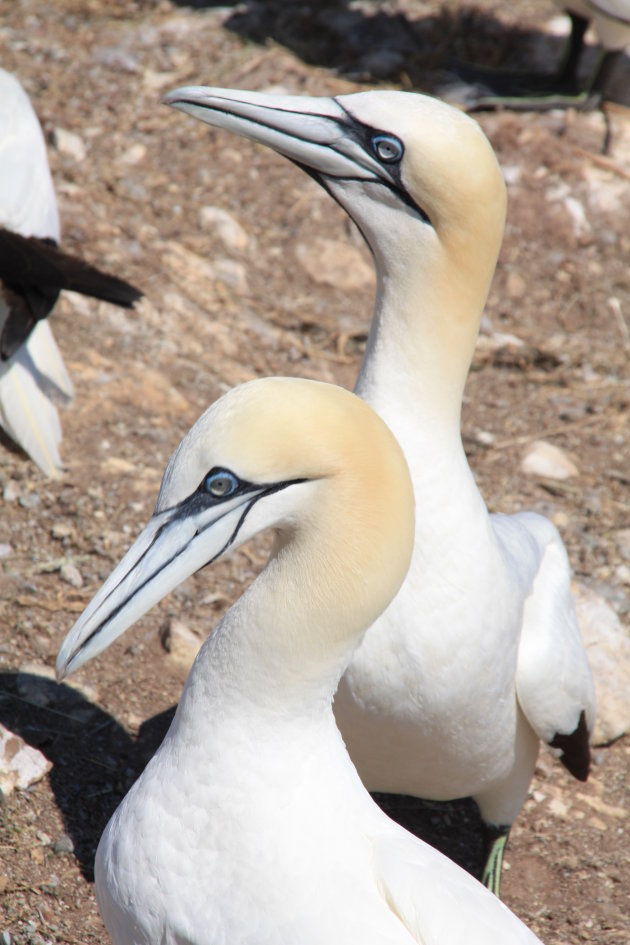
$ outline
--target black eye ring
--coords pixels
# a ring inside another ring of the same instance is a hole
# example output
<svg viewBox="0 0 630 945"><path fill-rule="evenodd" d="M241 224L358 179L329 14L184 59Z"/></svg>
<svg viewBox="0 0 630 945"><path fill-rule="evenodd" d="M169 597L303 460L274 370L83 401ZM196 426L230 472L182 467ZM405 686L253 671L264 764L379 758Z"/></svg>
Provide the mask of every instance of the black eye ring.
<svg viewBox="0 0 630 945"><path fill-rule="evenodd" d="M238 488L240 483L237 477L228 470L215 468L205 477L203 485L204 490L216 499L223 499L228 497L234 493Z"/></svg>
<svg viewBox="0 0 630 945"><path fill-rule="evenodd" d="M386 134L377 134L372 139L372 146L377 157L384 163L397 163L402 159L404 152L404 148L402 143L399 139L392 135Z"/></svg>

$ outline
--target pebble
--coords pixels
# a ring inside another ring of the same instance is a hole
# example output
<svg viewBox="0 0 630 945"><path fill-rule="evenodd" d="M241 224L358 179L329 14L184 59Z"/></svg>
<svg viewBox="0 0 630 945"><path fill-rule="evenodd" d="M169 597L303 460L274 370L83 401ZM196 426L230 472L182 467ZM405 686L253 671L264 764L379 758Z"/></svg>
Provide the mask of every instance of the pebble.
<svg viewBox="0 0 630 945"><path fill-rule="evenodd" d="M615 575L618 580L623 584L630 585L630 567L626 564L621 564L616 567L615 571Z"/></svg>
<svg viewBox="0 0 630 945"><path fill-rule="evenodd" d="M38 507L41 502L40 496L36 492L31 492L19 496L18 501L19 505L27 509L33 509Z"/></svg>
<svg viewBox="0 0 630 945"><path fill-rule="evenodd" d="M3 489L3 500L6 502L11 502L16 500L20 494L20 488L18 483L13 480L8 480Z"/></svg>
<svg viewBox="0 0 630 945"><path fill-rule="evenodd" d="M55 841L53 845L53 852L57 855L73 854L74 850L74 845L72 840L68 834L62 833Z"/></svg>
<svg viewBox="0 0 630 945"><path fill-rule="evenodd" d="M553 479L563 480L579 475L578 468L568 454L558 447L546 441L538 440L531 444L526 452L521 464L522 471L528 474Z"/></svg>
<svg viewBox="0 0 630 945"><path fill-rule="evenodd" d="M60 568L59 572L61 579L65 582L78 589L82 587L84 582L81 574L76 566L66 561Z"/></svg>
<svg viewBox="0 0 630 945"><path fill-rule="evenodd" d="M616 531L615 538L618 551L623 559L630 562L630 528L625 528Z"/></svg>
<svg viewBox="0 0 630 945"><path fill-rule="evenodd" d="M94 50L93 55L94 61L113 71L119 72L123 72L131 74L139 71L139 64L137 59L129 52L121 48L111 47L102 47Z"/></svg>
<svg viewBox="0 0 630 945"><path fill-rule="evenodd" d="M56 874L52 873L47 882L41 884L40 888L42 892L51 895L57 895L58 891L59 884L59 880Z"/></svg>
<svg viewBox="0 0 630 945"><path fill-rule="evenodd" d="M249 236L241 225L228 211L216 206L205 206L199 209L198 219L201 228L214 232L229 250L244 250L248 246Z"/></svg>
<svg viewBox="0 0 630 945"><path fill-rule="evenodd" d="M73 526L66 522L58 521L53 524L51 528L51 536L57 540L62 540L66 538L70 538L74 533L74 529Z"/></svg>
<svg viewBox="0 0 630 945"><path fill-rule="evenodd" d="M358 249L340 241L317 237L310 243L299 243L296 248L296 255L300 264L314 282L338 287L341 291L354 290L373 287L375 283L375 276L373 268L364 258Z"/></svg>
<svg viewBox="0 0 630 945"><path fill-rule="evenodd" d="M9 557L13 552L13 547L8 543L0 543L0 558Z"/></svg>
<svg viewBox="0 0 630 945"><path fill-rule="evenodd" d="M241 293L248 293L248 286L245 266L235 260L225 259L215 259L213 263L216 277L219 281Z"/></svg>
<svg viewBox="0 0 630 945"><path fill-rule="evenodd" d="M573 585L578 621L594 678L597 702L597 718L594 736L594 745L606 745L630 730L630 640L614 610L601 595L588 586L574 581Z"/></svg>
<svg viewBox="0 0 630 945"><path fill-rule="evenodd" d="M522 299L525 295L527 291L527 283L521 274L514 271L510 271L507 277L506 284L506 292L509 298L516 300Z"/></svg>
<svg viewBox="0 0 630 945"><path fill-rule="evenodd" d="M141 143L136 143L123 152L119 159L121 163L130 166L134 166L140 164L145 158L147 153L147 149L145 145Z"/></svg>
<svg viewBox="0 0 630 945"><path fill-rule="evenodd" d="M478 443L484 446L490 446L496 442L496 435L489 431L485 430L478 430L475 434L475 438Z"/></svg>
<svg viewBox="0 0 630 945"><path fill-rule="evenodd" d="M172 618L162 631L160 636L162 644L171 659L180 666L188 670L192 664L203 643L201 637L176 618Z"/></svg>
<svg viewBox="0 0 630 945"><path fill-rule="evenodd" d="M53 143L59 152L65 156L70 157L78 163L82 162L86 156L86 147L81 137L75 133L56 126L53 132Z"/></svg>
<svg viewBox="0 0 630 945"><path fill-rule="evenodd" d="M0 724L0 792L6 796L10 795L15 788L23 790L41 779L52 767L52 763L39 751L26 743L23 739Z"/></svg>

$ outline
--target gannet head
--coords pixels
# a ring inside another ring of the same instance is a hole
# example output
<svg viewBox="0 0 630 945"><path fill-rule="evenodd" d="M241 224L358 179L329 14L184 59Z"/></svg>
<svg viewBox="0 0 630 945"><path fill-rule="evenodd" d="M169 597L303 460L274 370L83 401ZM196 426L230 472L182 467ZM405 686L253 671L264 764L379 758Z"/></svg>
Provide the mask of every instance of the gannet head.
<svg viewBox="0 0 630 945"><path fill-rule="evenodd" d="M394 437L381 419L358 397L340 388L319 382L285 378L252 381L229 392L206 411L182 441L167 466L152 519L66 637L56 662L60 679L106 647L184 579L266 528L277 529L276 554L308 552L302 564L304 581L314 579L313 548L339 573L356 609L367 607L362 630L381 612L399 588L408 567L413 543L413 495L406 462Z"/></svg>
<svg viewBox="0 0 630 945"><path fill-rule="evenodd" d="M466 269L489 282L494 268L502 237L506 205L505 188L495 154L477 122L448 104L424 95L397 91L371 91L329 98L299 97L201 87L184 87L167 94L163 101L200 119L265 144L292 160L320 182L353 217L381 266L413 263L415 246L436 255L440 250L456 258L459 269Z"/></svg>

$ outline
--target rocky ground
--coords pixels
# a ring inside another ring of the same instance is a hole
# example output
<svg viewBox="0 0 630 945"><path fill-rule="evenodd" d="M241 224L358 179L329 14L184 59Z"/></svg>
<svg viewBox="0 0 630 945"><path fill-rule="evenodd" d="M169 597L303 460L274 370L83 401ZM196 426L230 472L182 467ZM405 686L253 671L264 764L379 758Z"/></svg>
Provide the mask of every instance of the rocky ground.
<svg viewBox="0 0 630 945"><path fill-rule="evenodd" d="M65 475L50 482L4 441L0 457L0 720L53 763L44 780L7 796L0 808L0 941L5 945L107 942L93 899L93 853L103 826L161 738L186 672L161 639L176 617L194 634L203 636L264 562L264 540L179 588L112 648L59 688L51 679L56 651L67 629L150 516L167 457L196 416L225 389L253 375L296 374L352 385L362 356L372 303L373 278L369 256L341 210L311 181L267 150L200 125L158 104L161 93L178 85L198 83L319 95L382 85L440 92L448 81L452 57L493 64L550 64L560 56L562 23L546 0L519 0L510 5L412 0L303 5L275 2L224 6L124 0L0 0L0 63L23 80L45 129L67 247L141 286L146 298L132 314L67 295L55 309L52 326L76 385L75 401L63 409ZM628 445L630 318L630 111L630 62L625 58L606 112L497 113L479 116L503 166L510 194L506 236L463 406L465 444L481 490L493 510L535 509L553 518L567 545L581 596L596 614L595 623L627 629L630 604L630 451ZM544 752L530 794L510 837L504 881L504 899L550 945L581 942L610 945L630 942L628 830L630 745L627 736L597 750L589 783L577 784ZM559 448L569 476L531 465L539 440ZM425 829L438 837L457 824L457 811L428 807ZM471 858L480 841L468 811L459 852ZM613 691L617 675L609 669L599 688Z"/></svg>

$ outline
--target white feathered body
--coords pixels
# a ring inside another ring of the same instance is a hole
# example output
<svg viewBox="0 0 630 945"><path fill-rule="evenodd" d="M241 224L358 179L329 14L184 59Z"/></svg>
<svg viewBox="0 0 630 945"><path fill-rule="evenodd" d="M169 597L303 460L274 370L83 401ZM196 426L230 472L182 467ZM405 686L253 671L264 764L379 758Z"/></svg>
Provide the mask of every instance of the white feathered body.
<svg viewBox="0 0 630 945"><path fill-rule="evenodd" d="M630 0L563 0L557 4L565 9L592 21L597 35L603 47L611 51L623 49L630 44Z"/></svg>
<svg viewBox="0 0 630 945"><path fill-rule="evenodd" d="M511 824L524 802L535 765L540 737L549 742L557 732L570 733L575 728L584 705L590 730L594 727L595 705L593 684L571 598L569 561L557 530L547 519L533 513L489 515L470 471L459 437L446 434L438 452L434 434L421 422L411 426L400 408L391 408L392 395L377 390L361 392L396 434L408 460L417 497L416 534L412 561L405 584L381 617L368 630L340 684L334 708L351 756L368 789L443 800L473 795L487 823Z"/></svg>
<svg viewBox="0 0 630 945"><path fill-rule="evenodd" d="M96 884L99 908L115 945L333 945L413 945L507 945L538 941L494 896L450 861L388 820L365 793L341 740L329 707L313 714L312 706L273 709L233 690L229 702L215 696L222 686L215 672L222 659L215 651L224 628L218 628L204 647L187 682L173 725L160 749L113 816L101 840L96 858Z"/></svg>
<svg viewBox="0 0 630 945"><path fill-rule="evenodd" d="M15 77L0 68L0 225L21 235L52 239L59 243L60 229L56 199L41 128L27 95ZM48 475L55 475L62 465L58 447L61 437L61 428L57 410L49 395L54 388L69 398L73 393L73 386L47 321L40 320L25 343L7 362L0 362L0 424L11 438L17 442ZM0 309L5 304L0 291Z"/></svg>

